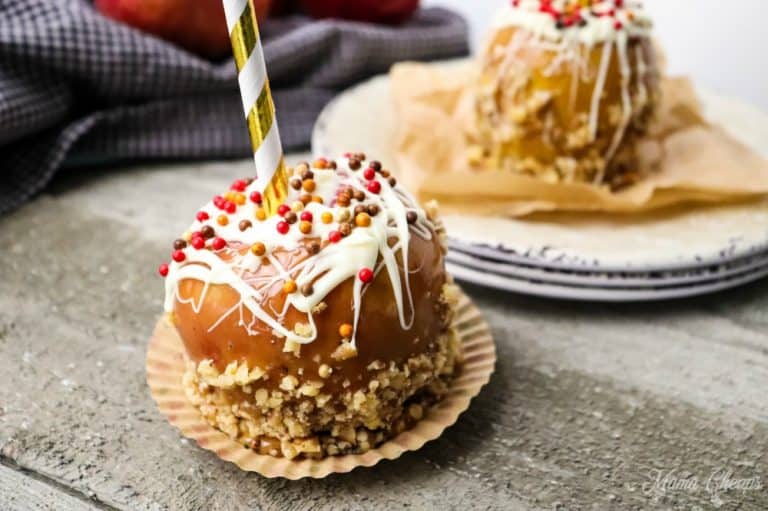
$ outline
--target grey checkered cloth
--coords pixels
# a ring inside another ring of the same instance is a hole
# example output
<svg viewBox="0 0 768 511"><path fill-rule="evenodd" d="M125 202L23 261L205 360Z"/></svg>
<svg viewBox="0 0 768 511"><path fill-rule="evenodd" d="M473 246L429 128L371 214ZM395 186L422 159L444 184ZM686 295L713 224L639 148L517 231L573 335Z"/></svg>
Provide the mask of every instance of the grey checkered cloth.
<svg viewBox="0 0 768 511"><path fill-rule="evenodd" d="M233 157L249 155L250 147L237 88L236 71L232 59L217 64L199 58L171 44L100 16L86 0L0 0L0 213L14 209L44 188L65 162L82 161L95 155L104 160ZM366 77L386 71L392 63L402 60L431 60L467 54L467 26L460 17L443 9L424 9L404 26L388 27L338 21L312 22L303 17L268 21L261 30L266 58L276 104L282 139L286 149L306 147L314 121L322 108L339 91Z"/></svg>

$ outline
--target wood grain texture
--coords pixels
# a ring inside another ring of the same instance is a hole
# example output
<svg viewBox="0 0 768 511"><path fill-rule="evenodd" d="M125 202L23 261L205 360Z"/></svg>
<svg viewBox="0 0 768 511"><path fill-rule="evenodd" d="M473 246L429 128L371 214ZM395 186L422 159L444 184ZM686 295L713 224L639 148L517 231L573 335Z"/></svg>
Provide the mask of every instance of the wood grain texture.
<svg viewBox="0 0 768 511"><path fill-rule="evenodd" d="M722 509L759 510L768 509L768 396L768 281L710 297L658 304L624 305L554 302L465 287L490 323L497 341L499 363L492 380L461 419L438 440L395 461L318 481L267 480L241 471L182 439L156 410L144 382L145 345L162 305L162 284L154 268L170 254L170 240L188 224L191 213L213 193L250 171L248 162L176 167L159 167L74 176L59 182L56 191L0 221L0 458L46 479L52 480L102 505L122 509L450 509ZM734 479L759 478L764 489L716 493L705 488L706 480L720 469L732 470ZM700 483L696 489L653 490L656 469Z"/></svg>
<svg viewBox="0 0 768 511"><path fill-rule="evenodd" d="M65 489L57 488L57 485L45 481L41 481L31 475L0 464L0 509L7 511L37 510L42 511L95 511L99 509L94 503L90 503L81 496L75 495Z"/></svg>

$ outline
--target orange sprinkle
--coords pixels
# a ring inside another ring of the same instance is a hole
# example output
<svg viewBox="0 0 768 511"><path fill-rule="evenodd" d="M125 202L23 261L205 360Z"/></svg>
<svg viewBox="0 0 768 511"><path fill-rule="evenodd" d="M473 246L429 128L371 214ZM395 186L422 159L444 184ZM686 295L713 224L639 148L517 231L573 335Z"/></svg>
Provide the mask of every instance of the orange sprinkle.
<svg viewBox="0 0 768 511"><path fill-rule="evenodd" d="M323 201L322 197L318 196L313 196L311 201L319 204L323 204L324 201Z"/></svg>
<svg viewBox="0 0 768 511"><path fill-rule="evenodd" d="M266 249L265 245L261 242L256 242L256 243L252 245L250 249L253 254L260 257L264 255L266 251Z"/></svg>
<svg viewBox="0 0 768 511"><path fill-rule="evenodd" d="M342 338L346 339L350 339L352 335L353 331L353 327L351 324L345 323L346 324L342 324L339 328L339 333Z"/></svg>
<svg viewBox="0 0 768 511"><path fill-rule="evenodd" d="M222 226L224 226L228 225L229 221L228 217L225 215L219 215L217 218L217 223Z"/></svg>
<svg viewBox="0 0 768 511"><path fill-rule="evenodd" d="M234 202L237 204L243 206L246 202L246 197L243 193L238 193L235 195Z"/></svg>
<svg viewBox="0 0 768 511"><path fill-rule="evenodd" d="M304 234L309 234L312 230L312 223L307 221L302 221L299 226L299 230Z"/></svg>
<svg viewBox="0 0 768 511"><path fill-rule="evenodd" d="M291 294L297 291L297 284L292 280L288 280L284 283L283 287L283 291L287 294Z"/></svg>
<svg viewBox="0 0 768 511"><path fill-rule="evenodd" d="M266 212L263 208L260 208L256 210L256 214L255 215L258 220L262 221L266 220L267 217Z"/></svg>
<svg viewBox="0 0 768 511"><path fill-rule="evenodd" d="M321 219L324 224L329 224L333 222L333 214L327 211L321 214Z"/></svg>
<svg viewBox="0 0 768 511"><path fill-rule="evenodd" d="M362 212L355 216L355 222L358 227L369 227L371 224L371 218L369 214L367 213Z"/></svg>
<svg viewBox="0 0 768 511"><path fill-rule="evenodd" d="M308 180L304 180L302 186L305 191L311 193L316 190L316 184L314 180L312 179L306 179Z"/></svg>

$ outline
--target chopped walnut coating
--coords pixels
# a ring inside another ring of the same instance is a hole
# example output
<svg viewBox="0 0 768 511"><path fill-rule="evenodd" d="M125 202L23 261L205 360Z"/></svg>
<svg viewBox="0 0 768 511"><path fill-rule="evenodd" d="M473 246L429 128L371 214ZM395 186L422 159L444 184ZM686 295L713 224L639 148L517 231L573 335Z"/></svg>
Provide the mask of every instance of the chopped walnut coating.
<svg viewBox="0 0 768 511"><path fill-rule="evenodd" d="M264 454L289 458L303 457L320 458L330 455L364 452L405 430L423 417L427 409L446 392L460 360L460 345L455 329L447 326L445 332L431 344L433 351L417 354L400 363L380 361L371 362L363 371L366 384L360 388L351 386L349 382L333 394L323 392L324 379L331 375L332 367L322 364L317 375L285 375L273 391L259 386L259 380L250 379L251 370L236 365L219 375L208 361L197 365L189 361L183 381L187 397L208 422L242 444ZM454 285L448 283L440 300L450 312L455 308L458 292ZM446 326L452 321L452 313L447 313Z"/></svg>

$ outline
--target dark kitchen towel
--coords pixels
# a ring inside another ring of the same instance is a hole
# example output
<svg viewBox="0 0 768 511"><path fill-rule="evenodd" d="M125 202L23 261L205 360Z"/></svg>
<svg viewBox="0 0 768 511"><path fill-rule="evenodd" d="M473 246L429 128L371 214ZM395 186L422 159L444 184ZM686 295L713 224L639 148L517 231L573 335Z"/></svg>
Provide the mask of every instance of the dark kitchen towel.
<svg viewBox="0 0 768 511"><path fill-rule="evenodd" d="M81 160L95 154L108 160L229 157L246 156L251 153L232 59L216 64L200 58L171 44L101 16L87 0L0 0L0 213L14 209L41 190L66 161ZM274 94L282 139L286 149L307 146L316 115L336 93L367 77L387 71L392 63L403 60L432 60L464 55L468 52L467 24L457 15L442 9L423 9L407 24L391 27L331 20L314 22L300 17L267 21L262 30L265 55Z"/></svg>

